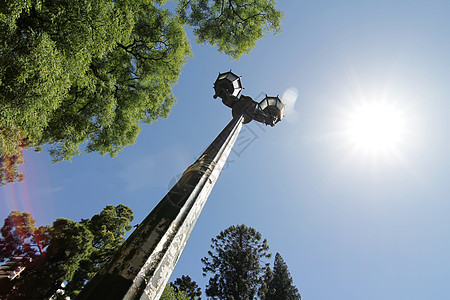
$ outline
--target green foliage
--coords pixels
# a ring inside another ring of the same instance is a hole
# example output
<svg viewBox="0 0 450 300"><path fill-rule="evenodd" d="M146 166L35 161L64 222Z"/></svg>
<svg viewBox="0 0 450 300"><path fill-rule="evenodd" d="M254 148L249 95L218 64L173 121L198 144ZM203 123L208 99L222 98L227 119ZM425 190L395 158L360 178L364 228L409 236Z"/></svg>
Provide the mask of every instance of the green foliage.
<svg viewBox="0 0 450 300"><path fill-rule="evenodd" d="M28 295L34 295L39 294L45 297L49 297L60 287L61 283L71 280L79 265L82 260L87 258L92 251L92 244L93 236L86 227L79 223L68 219L60 218L53 223L50 242L46 252L46 262L38 268L34 272L30 272L21 288L27 291Z"/></svg>
<svg viewBox="0 0 450 300"><path fill-rule="evenodd" d="M178 12L183 20L194 27L194 32L198 43L208 43L217 47L220 52L225 53L236 59L242 55L249 52L255 46L257 41L263 37L268 31L280 32L280 24L284 13L276 8L276 2L273 0L260 0L256 1L242 0L223 0L219 1L191 0L179 0Z"/></svg>
<svg viewBox="0 0 450 300"><path fill-rule="evenodd" d="M105 207L101 213L93 216L91 219L83 219L80 223L84 225L93 235L92 245L93 249L89 256L80 262L79 266L72 279L67 285L65 289L65 295L74 296L79 293L87 281L91 279L97 272L119 248L123 244L125 232L131 230L130 222L133 220L133 213L131 209L124 205L120 204L117 206L109 205Z"/></svg>
<svg viewBox="0 0 450 300"><path fill-rule="evenodd" d="M63 282L68 283L64 291L64 296L75 296L85 284L123 243L125 231L131 229L129 223L134 219L131 209L123 205L113 206L108 204L100 214L79 222L61 218L56 220L52 226L34 228L35 221L29 213L11 212L1 230L2 236L0 240L0 262L7 261L17 256L33 258L32 262L25 265L26 269L22 273L14 287L14 292L6 291L0 293L0 297L10 294L8 299L42 299L52 297L60 289Z"/></svg>
<svg viewBox="0 0 450 300"><path fill-rule="evenodd" d="M246 53L269 31L279 32L283 13L275 8L275 0L231 0L225 1L179 0L177 8L172 13L163 7L164 1L140 0L122 0L118 1L92 0L71 1L63 0L4 0L0 8L0 144L10 148L8 155L16 155L18 146L8 133L20 132L32 147L51 146L49 150L55 162L70 159L74 155L81 153L80 146L84 144L86 152L97 152L114 156L126 146L134 143L143 123L149 124L158 119L167 117L175 101L171 88L177 81L183 66L191 53L184 26L192 25L198 42L216 45L220 51L237 58Z"/></svg>
<svg viewBox="0 0 450 300"><path fill-rule="evenodd" d="M175 291L173 287L169 285L166 285L162 295L161 294L160 300L187 300L191 299L183 292L181 291Z"/></svg>
<svg viewBox="0 0 450 300"><path fill-rule="evenodd" d="M124 238L125 232L131 230L132 226L128 224L133 221L133 213L131 209L123 204L119 204L118 206L108 205L104 208L100 214L96 214L90 219L82 219L81 223L89 229L94 235L93 246L98 251L100 256L107 256L124 242Z"/></svg>
<svg viewBox="0 0 450 300"><path fill-rule="evenodd" d="M266 239L262 240L261 234L254 229L243 224L239 226L232 226L221 232L217 237L212 239L212 251L208 251L208 256L202 259L204 265L203 270L205 277L208 273L212 273L212 277L209 278L209 283L206 288L206 295L214 299L254 299L263 281L264 275L268 265L262 263L262 260L271 257L270 253L267 252L269 248Z"/></svg>
<svg viewBox="0 0 450 300"><path fill-rule="evenodd" d="M187 295L190 300L199 300L202 298L200 297L202 293L200 288L195 281L191 281L193 280L188 276L185 276L183 274L181 278L177 278L173 283L170 283L170 286L176 291L174 292L178 292L182 291Z"/></svg>
<svg viewBox="0 0 450 300"><path fill-rule="evenodd" d="M135 19L133 26L128 29L129 35L121 40L117 40L113 49L103 55L92 58L83 78L79 78L71 87L66 99L54 113L44 134L44 141L55 145L50 151L55 160L65 160L78 153L79 144L87 141L87 152L97 152L114 156L127 145L133 144L140 130L140 123L150 123L161 117L167 117L171 107L176 102L170 88L176 83L181 69L190 53L189 45L181 23L166 11L158 9L150 4L136 3L136 6L126 6L127 14L133 15Z"/></svg>
<svg viewBox="0 0 450 300"><path fill-rule="evenodd" d="M2 235L5 240L5 245L8 250L16 249L4 258L10 259L14 256L30 257L34 259L30 262L23 265L27 268L22 273L20 279L18 279L13 292L9 295L8 299L44 299L53 295L60 286L62 282L70 280L75 272L80 261L90 254L93 235L82 225L71 220L61 218L56 220L53 224L53 226L41 227L33 232L33 225L35 222L29 213L12 212L9 217L5 220L5 224L2 229ZM37 242L42 238L45 242L40 246L46 246L43 248L39 247L39 254L30 252L33 247L32 241ZM15 234L19 233L20 239L19 243L9 244L8 232ZM12 227L9 226L8 220L13 220ZM22 249L30 249L27 251L22 251Z"/></svg>
<svg viewBox="0 0 450 300"><path fill-rule="evenodd" d="M286 264L280 254L276 253L275 257L274 266L274 272L269 267L266 273L264 283L264 287L260 293L261 300L300 300L301 297L297 288L293 285L293 281L289 272Z"/></svg>
<svg viewBox="0 0 450 300"><path fill-rule="evenodd" d="M80 144L87 143L87 152L97 151L102 154L116 155L124 146L133 144L140 130L139 123L149 123L161 117L166 117L175 101L170 88L176 83L181 69L190 53L190 48L183 26L178 17L172 15L152 1L144 0L116 1L88 0L74 2L57 0L45 1L19 1L7 0L0 10L0 121L0 128L19 130L37 146L45 144L53 145L50 151L55 161L69 159L80 152ZM0 135L0 142L8 143L7 137Z"/></svg>

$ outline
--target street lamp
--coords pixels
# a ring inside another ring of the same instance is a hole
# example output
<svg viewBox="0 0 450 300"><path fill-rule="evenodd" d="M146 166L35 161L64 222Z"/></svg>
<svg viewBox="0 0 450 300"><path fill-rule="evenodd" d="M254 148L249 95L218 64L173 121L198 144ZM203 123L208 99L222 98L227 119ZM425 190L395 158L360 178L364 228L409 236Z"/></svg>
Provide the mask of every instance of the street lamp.
<svg viewBox="0 0 450 300"><path fill-rule="evenodd" d="M266 96L259 104L258 111L259 113L254 117L258 119L260 115L263 118L258 120L268 125L273 126L280 121L284 116L284 111L285 107L281 100L278 96L274 97L270 97L266 95Z"/></svg>
<svg viewBox="0 0 450 300"><path fill-rule="evenodd" d="M244 117L244 124L248 123L253 120L269 125L273 126L284 117L284 105L278 96L274 97L266 96L259 104L252 99L251 97L242 95L240 98L237 98L243 88L241 81L241 77L229 71L230 72L220 73L219 74L214 84L215 93L214 98L220 97L225 105L232 108L232 113L234 118L243 115Z"/></svg>
<svg viewBox="0 0 450 300"><path fill-rule="evenodd" d="M230 72L220 73L214 84L215 95L212 97L216 98L218 97L222 98L223 103L229 107L233 107L234 103L238 100L237 97L243 88L240 77L229 71Z"/></svg>
<svg viewBox="0 0 450 300"><path fill-rule="evenodd" d="M195 162L187 168L179 180L129 237L111 259L95 276L80 293L77 299L107 299L111 300L122 299L138 299L142 300L159 299L185 246L187 241L209 195L227 159L243 125L253 120L273 126L282 119L284 111L284 105L278 97L266 97L259 103L255 102L251 97L242 95L238 98L242 88L241 78L230 71L224 73L220 73L214 85L215 94L214 98L220 97L225 105L232 108L233 119L229 123Z"/></svg>

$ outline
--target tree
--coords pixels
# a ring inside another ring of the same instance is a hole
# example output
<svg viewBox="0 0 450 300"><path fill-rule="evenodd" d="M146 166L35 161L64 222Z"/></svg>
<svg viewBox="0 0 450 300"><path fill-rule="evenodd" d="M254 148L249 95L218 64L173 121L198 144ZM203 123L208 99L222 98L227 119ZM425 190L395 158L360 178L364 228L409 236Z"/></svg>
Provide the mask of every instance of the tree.
<svg viewBox="0 0 450 300"><path fill-rule="evenodd" d="M29 213L11 212L1 230L2 236L0 240L0 261L2 262L10 260L17 256L34 258L31 262L24 265L26 269L22 272L20 277L9 290L2 291L1 296L10 299L42 299L52 297L58 297L57 291L62 290L61 283L67 283L63 297L76 295L83 286L108 259L123 242L125 231L131 228L129 224L133 218L131 209L123 205L113 206L108 204L99 215L95 215L91 218L77 222L62 218L57 219L52 226L42 226L38 228L34 227L35 221Z"/></svg>
<svg viewBox="0 0 450 300"><path fill-rule="evenodd" d="M1 229L0 246L0 262L3 262L13 257L28 257L34 260L43 255L49 243L50 226L45 226L35 227L35 222L30 213L26 212L21 213L17 211L12 211L4 221L4 225Z"/></svg>
<svg viewBox="0 0 450 300"><path fill-rule="evenodd" d="M176 292L182 291L183 292L187 295L190 300L199 300L202 298L200 297L202 293L200 288L195 281L191 281L193 280L188 276L181 275L183 276L181 278L177 278L173 283L170 283L170 285L175 291Z"/></svg>
<svg viewBox="0 0 450 300"><path fill-rule="evenodd" d="M162 295L161 294L160 300L188 300L190 299L184 292L180 291L175 291L175 289L170 285L166 285Z"/></svg>
<svg viewBox="0 0 450 300"><path fill-rule="evenodd" d="M51 234L50 242L45 254L40 260L39 265L25 270L24 276L21 276L17 291L13 295L12 299L45 299L50 297L60 288L62 283L71 280L77 269L80 262L88 256L92 250L92 245L93 236L86 227L79 223L68 219L60 218L53 223Z"/></svg>
<svg viewBox="0 0 450 300"><path fill-rule="evenodd" d="M87 281L91 279L98 271L109 259L119 247L123 244L125 232L131 230L130 224L133 220L133 213L131 209L123 204L117 206L109 205L104 208L100 214L95 215L90 219L83 219L80 223L86 227L93 235L92 245L93 249L89 256L80 262L79 266L72 279L65 288L65 295L73 297L79 293Z"/></svg>
<svg viewBox="0 0 450 300"><path fill-rule="evenodd" d="M29 0L18 3L9 0L0 17L1 36L4 41L1 45L0 70L1 79L0 96L2 127L12 130L19 130L36 145L48 144L53 145L50 151L56 161L67 159L79 152L79 146L87 141L87 152L97 151L103 154L108 153L113 156L125 146L133 143L139 131L139 123L150 123L160 117L166 117L175 100L171 93L171 86L176 83L182 66L190 54L189 46L182 24L166 10L159 9L153 1L138 0L122 1L85 0L81 2L59 1L48 1L40 3Z"/></svg>
<svg viewBox="0 0 450 300"><path fill-rule="evenodd" d="M56 220L52 226L34 228L35 221L29 213L21 213L14 211L5 219L5 223L2 229L2 235L1 252L7 254L2 257L2 261L11 260L15 257L29 257L33 259L22 264L27 268L21 274L21 278L13 285L14 291L3 291L7 296L9 293L8 299L42 299L50 297L60 286L62 282L70 280L74 273L80 261L89 254L92 241L92 234L82 225L71 220L61 218Z"/></svg>
<svg viewBox="0 0 450 300"><path fill-rule="evenodd" d="M263 264L262 260L270 257L270 254L267 252L269 248L266 239L262 240L261 234L254 229L243 224L239 226L231 226L223 231L221 231L219 235L212 239L211 251L208 251L208 256L202 259L204 265L203 270L203 276L211 272L213 276L209 278L209 283L206 288L206 295L215 299L253 299L261 286L268 264Z"/></svg>
<svg viewBox="0 0 450 300"><path fill-rule="evenodd" d="M45 254L45 250L49 244L50 226L45 226L35 227L35 222L30 213L21 213L13 210L5 220L1 229L0 244L0 263L9 262L19 260L19 265L28 269L39 266L42 262L42 259ZM18 279L10 280L7 277L0 280L0 299L6 299L16 285Z"/></svg>
<svg viewBox="0 0 450 300"><path fill-rule="evenodd" d="M256 1L236 0L206 1L200 0L179 0L178 13L185 22L194 27L194 32L197 43L206 43L218 47L219 52L225 53L236 59L242 55L249 52L255 46L257 41L265 35L268 31L280 32L280 23L284 13L275 8L276 4L274 0L260 0Z"/></svg>
<svg viewBox="0 0 450 300"><path fill-rule="evenodd" d="M0 159L0 185L5 185L8 183L21 182L24 178L24 174L18 171L18 167L24 163L23 158L23 152L19 151L18 155L13 155L1 154Z"/></svg>
<svg viewBox="0 0 450 300"><path fill-rule="evenodd" d="M28 147L39 147L49 144L49 151L55 162L70 159L74 155L81 153L80 146L84 144L86 152L94 152L114 156L126 146L134 143L139 133L141 124L149 124L158 119L167 117L175 101L171 88L177 82L183 66L191 54L190 47L185 30L185 25L192 25L197 42L216 45L220 51L237 58L248 51L269 31L278 32L283 13L275 8L275 0L229 0L225 1L179 0L177 8L170 11L163 6L166 0L125 0L111 1L99 0L65 1L6 0L0 7L0 144L13 148L7 155L16 155L18 151L16 141L7 133L18 132L29 141Z"/></svg>
<svg viewBox="0 0 450 300"><path fill-rule="evenodd" d="M273 273L269 267L266 273L264 284L264 288L260 294L262 300L300 300L301 297L297 288L293 285L293 281L289 272L286 264L280 254L276 253L275 257Z"/></svg>
<svg viewBox="0 0 450 300"><path fill-rule="evenodd" d="M11 183L23 181L24 177L23 173L18 171L19 166L24 163L23 156L23 149L28 147L31 145L28 139L23 139L21 132L17 131L12 131L4 130L0 129L0 136L8 142L3 141L1 137L0 139L0 185L6 185L7 183Z"/></svg>

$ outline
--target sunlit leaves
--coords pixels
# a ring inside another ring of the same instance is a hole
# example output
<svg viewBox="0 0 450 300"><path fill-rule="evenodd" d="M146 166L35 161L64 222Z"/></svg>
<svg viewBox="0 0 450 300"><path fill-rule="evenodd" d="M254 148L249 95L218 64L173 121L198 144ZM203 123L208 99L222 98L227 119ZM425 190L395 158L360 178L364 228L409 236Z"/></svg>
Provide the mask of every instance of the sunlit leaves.
<svg viewBox="0 0 450 300"><path fill-rule="evenodd" d="M189 45L181 22L165 10L156 7L152 1L105 1L97 0L76 2L52 0L44 3L28 2L20 4L10 0L0 14L1 37L0 50L0 127L18 130L36 146L46 144L54 145L50 151L55 161L69 159L80 152L80 145L87 142L87 150L115 156L124 146L133 144L140 130L140 123L149 123L161 117L166 117L175 101L170 89L177 81L181 68L190 54ZM4 135L0 135L0 142L9 143ZM8 25L13 21L14 26Z"/></svg>
<svg viewBox="0 0 450 300"><path fill-rule="evenodd" d="M190 299L184 292L180 291L175 291L173 287L169 285L166 285L162 295L161 294L160 300L190 300Z"/></svg>
<svg viewBox="0 0 450 300"><path fill-rule="evenodd" d="M179 1L177 9L170 11L161 6L167 1L137 0L92 0L70 1L66 0L28 1L5 0L0 10L0 127L19 132L30 141L30 146L50 145L49 151L55 161L66 160L82 152L81 146L85 144L87 152L97 152L114 156L126 146L134 143L143 123L149 124L158 119L167 117L176 100L171 89L178 79L182 68L191 53L184 26L192 25L198 42L216 45L220 51L237 58L251 49L261 37L270 31L278 32L283 13L276 9L274 0ZM0 144L10 143L7 136L0 133Z"/></svg>
<svg viewBox="0 0 450 300"><path fill-rule="evenodd" d="M242 0L227 0L217 1L195 0L180 0L178 8L178 12L185 21L194 27L194 33L199 43L208 43L214 46L217 46L219 51L228 54L237 60L242 54L248 53L255 45L257 41L264 36L267 32L272 31L276 33L280 31L280 24L283 16L283 12L275 8L276 4L274 0L260 0L256 1Z"/></svg>

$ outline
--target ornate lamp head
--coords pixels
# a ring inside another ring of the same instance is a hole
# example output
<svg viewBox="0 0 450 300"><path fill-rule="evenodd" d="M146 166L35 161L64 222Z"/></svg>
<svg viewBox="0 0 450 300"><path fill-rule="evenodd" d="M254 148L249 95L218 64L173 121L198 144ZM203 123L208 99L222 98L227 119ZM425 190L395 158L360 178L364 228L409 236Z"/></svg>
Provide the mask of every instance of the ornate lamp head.
<svg viewBox="0 0 450 300"><path fill-rule="evenodd" d="M237 100L238 102L238 96L242 89L241 77L229 71L230 72L220 73L214 84L215 95L213 97L215 98L220 97L225 105L232 107Z"/></svg>
<svg viewBox="0 0 450 300"><path fill-rule="evenodd" d="M283 104L281 100L278 96L274 97L271 97L266 95L266 96L259 104L259 109L262 113L264 117L262 121L267 125L269 125L273 126L283 118L284 116L285 105Z"/></svg>
<svg viewBox="0 0 450 300"><path fill-rule="evenodd" d="M284 116L285 105L284 105L279 97L266 96L260 103L255 102L251 97L242 95L238 98L239 95L243 88L240 77L230 71L229 72L221 73L220 72L214 84L215 93L214 98L220 97L223 103L232 109L233 117L244 116L243 124L251 122L253 120L272 126L279 122Z"/></svg>

